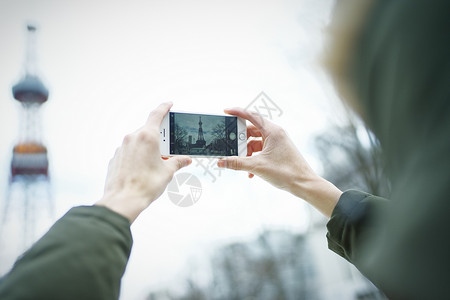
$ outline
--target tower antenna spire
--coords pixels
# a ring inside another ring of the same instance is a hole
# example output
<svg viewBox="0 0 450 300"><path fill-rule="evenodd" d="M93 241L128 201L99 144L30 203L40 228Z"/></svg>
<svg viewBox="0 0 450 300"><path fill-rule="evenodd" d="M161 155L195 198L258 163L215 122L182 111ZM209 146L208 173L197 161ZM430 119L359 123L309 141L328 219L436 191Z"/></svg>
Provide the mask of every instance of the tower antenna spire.
<svg viewBox="0 0 450 300"><path fill-rule="evenodd" d="M37 72L36 41L36 30L37 30L36 26L32 25L33 24L28 24L27 27L27 43L26 47L25 64L25 76L37 76Z"/></svg>

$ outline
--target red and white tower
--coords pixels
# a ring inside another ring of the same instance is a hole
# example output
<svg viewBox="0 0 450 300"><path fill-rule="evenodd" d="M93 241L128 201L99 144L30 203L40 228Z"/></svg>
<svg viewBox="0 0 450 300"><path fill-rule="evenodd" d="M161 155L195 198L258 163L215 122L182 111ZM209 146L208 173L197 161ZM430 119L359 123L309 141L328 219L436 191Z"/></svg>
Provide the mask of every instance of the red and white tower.
<svg viewBox="0 0 450 300"><path fill-rule="evenodd" d="M41 219L51 219L53 215L53 202L51 198L48 155L47 148L43 142L40 114L41 105L47 101L49 92L38 76L36 53L36 26L27 25L27 37L26 54L24 66L24 72L19 82L12 87L12 95L20 104L19 108L20 112L19 135L12 150L12 154L9 183L2 210L1 231L0 229L2 247L5 247L5 243L9 245L18 244L22 250L33 242L40 232Z"/></svg>

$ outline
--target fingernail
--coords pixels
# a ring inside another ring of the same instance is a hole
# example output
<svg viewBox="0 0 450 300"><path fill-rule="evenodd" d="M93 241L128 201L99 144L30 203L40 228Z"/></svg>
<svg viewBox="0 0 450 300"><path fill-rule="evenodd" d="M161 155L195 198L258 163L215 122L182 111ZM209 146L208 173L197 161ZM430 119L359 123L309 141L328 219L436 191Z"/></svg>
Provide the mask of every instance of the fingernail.
<svg viewBox="0 0 450 300"><path fill-rule="evenodd" d="M217 166L221 168L225 168L226 166L226 161L222 160L218 160L217 165Z"/></svg>
<svg viewBox="0 0 450 300"><path fill-rule="evenodd" d="M192 159L191 158L187 158L189 159L186 159L185 164L185 166L187 166L191 164L192 163Z"/></svg>

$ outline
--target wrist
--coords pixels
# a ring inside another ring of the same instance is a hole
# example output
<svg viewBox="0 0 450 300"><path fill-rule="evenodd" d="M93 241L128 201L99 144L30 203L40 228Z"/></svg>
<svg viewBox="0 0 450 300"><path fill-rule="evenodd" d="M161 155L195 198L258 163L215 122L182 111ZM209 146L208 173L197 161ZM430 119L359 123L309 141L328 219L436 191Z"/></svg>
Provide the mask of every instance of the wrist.
<svg viewBox="0 0 450 300"><path fill-rule="evenodd" d="M106 194L98 201L94 205L107 207L109 209L125 217L132 223L144 209L148 206L148 202L143 199L137 197L122 195L120 193L116 194Z"/></svg>
<svg viewBox="0 0 450 300"><path fill-rule="evenodd" d="M321 177L315 174L314 174L306 178L304 177L298 177L294 179L292 183L289 191L296 196L304 200L313 206L317 209L323 214L327 217L330 218L333 211L342 193L335 185Z"/></svg>

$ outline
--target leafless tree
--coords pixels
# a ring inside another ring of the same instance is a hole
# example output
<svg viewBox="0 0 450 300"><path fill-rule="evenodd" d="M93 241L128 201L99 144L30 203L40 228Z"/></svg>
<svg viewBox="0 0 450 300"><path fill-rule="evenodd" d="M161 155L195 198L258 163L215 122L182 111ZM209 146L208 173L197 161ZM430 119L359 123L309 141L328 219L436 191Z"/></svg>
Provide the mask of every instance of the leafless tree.
<svg viewBox="0 0 450 300"><path fill-rule="evenodd" d="M176 149L181 150L181 148L183 148L187 142L186 140L187 134L188 134L186 129L177 124L176 123L174 127L175 145Z"/></svg>
<svg viewBox="0 0 450 300"><path fill-rule="evenodd" d="M198 299L225 300L240 300L245 299L250 300L283 300L306 299L315 300L314 269L305 245L303 236L294 234L284 231L264 231L256 240L243 243L233 243L218 249L211 259L211 281L207 286L201 287L191 279L187 279L185 292L181 295L176 297L168 292L164 294L166 298L157 298L154 293L151 300L174 299L181 299L185 300Z"/></svg>
<svg viewBox="0 0 450 300"><path fill-rule="evenodd" d="M362 122L355 117L349 114L347 124L339 126L336 125L315 138L315 146L324 169L323 176L332 182L338 187L343 190L355 188L377 195L387 197L390 191L389 182L385 174L385 167L383 161L382 150L379 142L371 131L366 128Z"/></svg>

